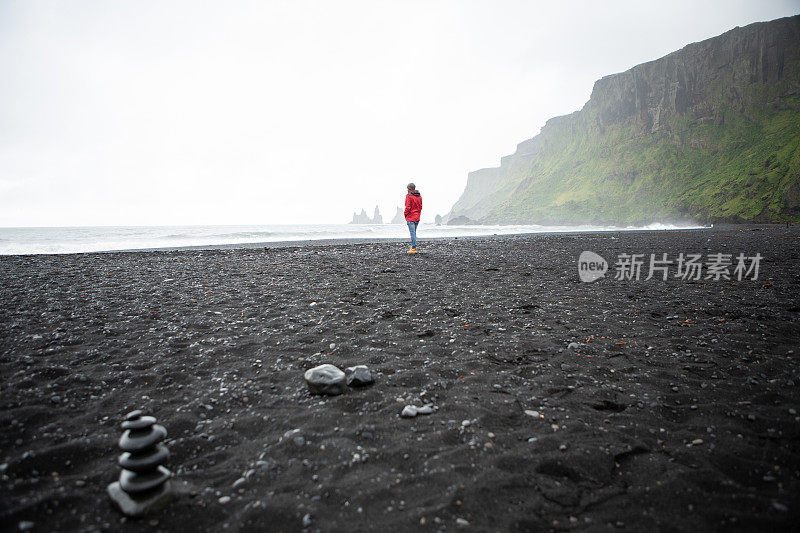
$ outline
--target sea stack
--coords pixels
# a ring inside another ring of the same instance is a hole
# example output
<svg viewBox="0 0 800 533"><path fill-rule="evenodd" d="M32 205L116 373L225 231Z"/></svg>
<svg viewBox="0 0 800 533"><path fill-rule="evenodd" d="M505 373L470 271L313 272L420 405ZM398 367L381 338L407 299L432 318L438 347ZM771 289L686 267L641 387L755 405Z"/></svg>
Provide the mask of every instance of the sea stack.
<svg viewBox="0 0 800 533"><path fill-rule="evenodd" d="M399 207L398 207L395 214L390 223L393 224L404 224L406 223L403 208Z"/></svg>
<svg viewBox="0 0 800 533"><path fill-rule="evenodd" d="M113 501L125 515L132 517L140 516L164 506L172 498L172 490L170 482L171 472L162 465L169 457L169 450L162 442L168 433L163 426L156 424L156 418L144 415L142 411L137 410L128 414L122 424L123 434L119 441L119 447L125 452L119 456L118 463L122 468L119 480L109 485L107 491Z"/></svg>
<svg viewBox="0 0 800 533"><path fill-rule="evenodd" d="M354 224L368 224L372 223L372 221L363 208L360 214L354 212L352 221L349 223Z"/></svg>
<svg viewBox="0 0 800 533"><path fill-rule="evenodd" d="M373 216L372 221L373 224L383 224L383 219L378 206L376 205Z"/></svg>
<svg viewBox="0 0 800 533"><path fill-rule="evenodd" d="M372 219L363 208L360 214L354 212L352 220L349 224L383 224L383 218L381 214L378 206L376 205Z"/></svg>

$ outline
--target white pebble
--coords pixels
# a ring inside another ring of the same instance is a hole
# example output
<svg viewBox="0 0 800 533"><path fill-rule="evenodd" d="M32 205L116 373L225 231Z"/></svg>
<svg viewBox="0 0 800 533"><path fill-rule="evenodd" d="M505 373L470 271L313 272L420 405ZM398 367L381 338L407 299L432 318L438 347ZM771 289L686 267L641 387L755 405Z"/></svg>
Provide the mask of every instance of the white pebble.
<svg viewBox="0 0 800 533"><path fill-rule="evenodd" d="M406 405L403 409L400 415L401 417L408 418L412 418L416 416L417 416L417 408L411 405Z"/></svg>

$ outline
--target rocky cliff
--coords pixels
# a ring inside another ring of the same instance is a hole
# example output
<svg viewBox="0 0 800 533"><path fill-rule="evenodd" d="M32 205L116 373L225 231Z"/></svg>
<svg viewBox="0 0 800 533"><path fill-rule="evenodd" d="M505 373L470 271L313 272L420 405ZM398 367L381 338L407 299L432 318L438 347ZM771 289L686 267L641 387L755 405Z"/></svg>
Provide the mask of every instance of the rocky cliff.
<svg viewBox="0 0 800 533"><path fill-rule="evenodd" d="M618 74L604 77L595 83L590 99L580 111L549 120L537 136L519 144L514 154L502 158L500 166L469 173L466 189L447 217L465 216L483 223L628 223L672 219L772 222L800 219L800 15L734 29Z"/></svg>

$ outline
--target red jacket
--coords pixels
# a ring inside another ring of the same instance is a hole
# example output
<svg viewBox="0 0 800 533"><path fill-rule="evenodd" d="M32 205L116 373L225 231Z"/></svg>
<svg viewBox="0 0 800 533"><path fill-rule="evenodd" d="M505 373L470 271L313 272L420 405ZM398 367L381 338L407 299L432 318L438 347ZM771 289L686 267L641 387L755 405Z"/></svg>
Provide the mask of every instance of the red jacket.
<svg viewBox="0 0 800 533"><path fill-rule="evenodd" d="M422 207L422 201L420 193L415 190L409 191L406 197L404 214L406 221L419 221Z"/></svg>

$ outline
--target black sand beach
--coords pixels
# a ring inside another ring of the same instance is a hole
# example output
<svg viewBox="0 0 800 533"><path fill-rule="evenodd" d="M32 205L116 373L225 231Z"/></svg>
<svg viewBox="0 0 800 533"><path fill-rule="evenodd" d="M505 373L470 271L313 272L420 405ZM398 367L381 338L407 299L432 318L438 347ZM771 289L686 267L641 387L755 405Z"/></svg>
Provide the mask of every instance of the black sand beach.
<svg viewBox="0 0 800 533"><path fill-rule="evenodd" d="M800 253L797 228L736 226L709 230L544 235L423 241L423 254L408 257L402 243L372 243L236 249L0 257L0 527L5 530L60 531L92 530L259 531L471 530L480 531L614 530L631 531L797 531L800 520ZM125 519L112 506L104 490L116 477L121 417L137 407L149 411L169 430L170 466L182 495L166 509L140 520ZM764 256L756 281L613 280L613 272L593 284L578 281L577 258L582 250L595 251L612 263L619 253L742 253ZM304 370L327 361L340 367L367 364L376 376L375 385L333 397L311 396L302 378ZM402 406L428 402L439 407L432 415L401 419Z"/></svg>

